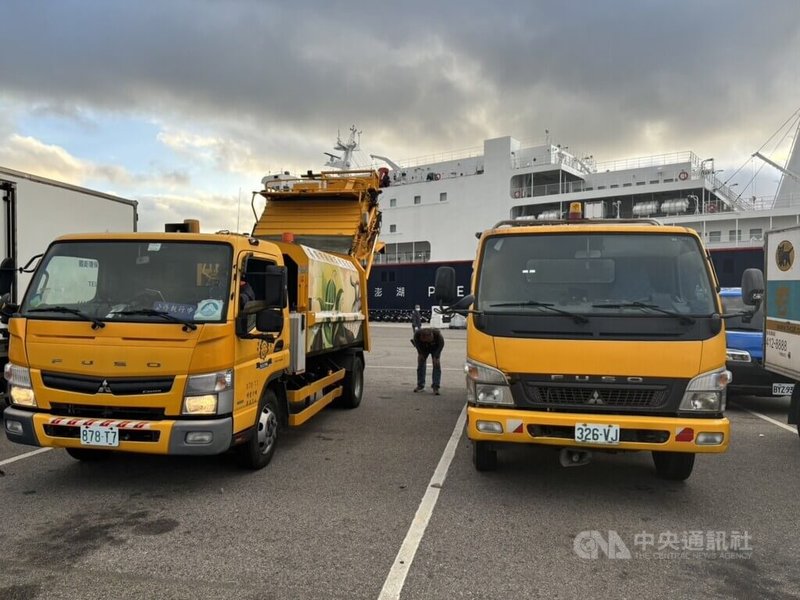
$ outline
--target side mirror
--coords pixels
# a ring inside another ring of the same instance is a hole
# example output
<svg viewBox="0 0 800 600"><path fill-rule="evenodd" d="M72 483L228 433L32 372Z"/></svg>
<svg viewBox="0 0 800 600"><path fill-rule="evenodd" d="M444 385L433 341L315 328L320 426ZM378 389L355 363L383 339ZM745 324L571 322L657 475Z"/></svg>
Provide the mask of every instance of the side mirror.
<svg viewBox="0 0 800 600"><path fill-rule="evenodd" d="M271 333L275 334L280 333L283 329L284 322L283 313L281 310L266 309L261 311L256 314L256 329L262 333Z"/></svg>
<svg viewBox="0 0 800 600"><path fill-rule="evenodd" d="M287 292L287 271L285 267L273 265L267 265L264 271L245 271L247 281L255 291L255 295L261 308L276 308L281 309L286 307L288 303Z"/></svg>
<svg viewBox="0 0 800 600"><path fill-rule="evenodd" d="M760 269L750 268L744 271L742 275L741 285L742 293L742 300L745 305L758 307L762 300L765 288L763 274Z"/></svg>
<svg viewBox="0 0 800 600"><path fill-rule="evenodd" d="M269 265L264 274L264 289L265 293L264 300L267 307L281 309L287 307L287 271L285 267Z"/></svg>
<svg viewBox="0 0 800 600"><path fill-rule="evenodd" d="M0 296L0 323L7 324L9 320L18 309L18 305L11 303L11 296L8 291Z"/></svg>
<svg viewBox="0 0 800 600"><path fill-rule="evenodd" d="M9 257L4 259L0 263L0 296L10 292L14 280L15 268L15 263L14 259Z"/></svg>
<svg viewBox="0 0 800 600"><path fill-rule="evenodd" d="M474 296L470 294L459 299L456 303L451 305L449 308L450 311L464 315L469 308L474 302Z"/></svg>
<svg viewBox="0 0 800 600"><path fill-rule="evenodd" d="M455 269L452 267L440 267L436 270L435 279L435 291L434 296L436 303L442 306L449 306L456 300L456 282Z"/></svg>

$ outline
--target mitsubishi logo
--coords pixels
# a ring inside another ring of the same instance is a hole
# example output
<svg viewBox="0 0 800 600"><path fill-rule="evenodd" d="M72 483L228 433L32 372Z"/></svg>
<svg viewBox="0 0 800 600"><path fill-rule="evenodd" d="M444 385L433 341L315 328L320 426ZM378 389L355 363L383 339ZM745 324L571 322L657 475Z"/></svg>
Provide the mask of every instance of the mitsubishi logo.
<svg viewBox="0 0 800 600"><path fill-rule="evenodd" d="M107 380L103 380L102 384L100 386L97 391L97 393L112 393L112 391L108 384Z"/></svg>
<svg viewBox="0 0 800 600"><path fill-rule="evenodd" d="M587 401L587 404L593 405L604 404L604 403L597 390L593 390L593 391L590 397Z"/></svg>

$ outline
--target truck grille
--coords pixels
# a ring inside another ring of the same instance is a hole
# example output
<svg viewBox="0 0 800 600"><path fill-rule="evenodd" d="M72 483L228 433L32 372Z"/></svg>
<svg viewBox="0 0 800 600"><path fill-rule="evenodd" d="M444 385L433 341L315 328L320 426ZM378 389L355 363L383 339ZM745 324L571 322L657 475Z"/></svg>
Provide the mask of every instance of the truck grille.
<svg viewBox="0 0 800 600"><path fill-rule="evenodd" d="M45 386L52 389L87 394L109 393L113 395L138 395L166 393L170 391L174 381L174 377L149 378L108 378L80 376L43 372L42 379Z"/></svg>
<svg viewBox="0 0 800 600"><path fill-rule="evenodd" d="M53 416L76 417L106 419L135 420L164 420L165 412L164 408L133 407L94 406L52 402L50 412Z"/></svg>
<svg viewBox="0 0 800 600"><path fill-rule="evenodd" d="M525 392L529 400L534 403L552 406L587 406L623 408L659 408L665 404L669 396L667 388L607 387L545 385L538 383L526 383Z"/></svg>

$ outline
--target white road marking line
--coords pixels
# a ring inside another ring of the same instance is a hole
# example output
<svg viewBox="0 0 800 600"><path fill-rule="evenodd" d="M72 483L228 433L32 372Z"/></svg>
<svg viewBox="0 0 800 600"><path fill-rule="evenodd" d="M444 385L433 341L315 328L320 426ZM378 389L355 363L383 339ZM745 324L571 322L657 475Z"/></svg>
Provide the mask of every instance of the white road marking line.
<svg viewBox="0 0 800 600"><path fill-rule="evenodd" d="M53 448L49 447L45 447L32 451L7 459L0 461L0 466L2 466L27 458L31 457L38 454L52 450Z"/></svg>
<svg viewBox="0 0 800 600"><path fill-rule="evenodd" d="M371 365L367 364L366 368L392 369L416 370L418 368L415 366L401 366L393 365L389 366L379 365ZM462 372L464 371L463 367L461 368L446 368L444 367L440 370L445 371L455 371ZM430 367L427 368L430 370Z"/></svg>
<svg viewBox="0 0 800 600"><path fill-rule="evenodd" d="M400 597L407 575L432 514L438 499L440 490L444 483L450 465L456 451L458 442L461 437L466 419L466 405L459 416L452 434L436 468L404 540L379 595L378 600L396 600Z"/></svg>
<svg viewBox="0 0 800 600"><path fill-rule="evenodd" d="M797 430L788 424L782 423L770 417L749 409L733 402L733 406L744 411L749 413L766 421L786 430L793 433L797 433Z"/></svg>

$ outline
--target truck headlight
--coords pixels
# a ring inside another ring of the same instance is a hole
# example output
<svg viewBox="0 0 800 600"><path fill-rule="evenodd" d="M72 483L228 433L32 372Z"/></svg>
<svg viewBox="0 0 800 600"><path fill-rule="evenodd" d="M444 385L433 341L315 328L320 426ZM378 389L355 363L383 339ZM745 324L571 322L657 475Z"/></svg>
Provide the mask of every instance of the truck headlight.
<svg viewBox="0 0 800 600"><path fill-rule="evenodd" d="M680 411L720 413L725 409L726 397L726 386L732 382L732 373L725 368L701 374L691 380L687 386L679 408Z"/></svg>
<svg viewBox="0 0 800 600"><path fill-rule="evenodd" d="M467 394L467 402L471 404L492 405L514 405L506 377L502 372L494 368L468 359L465 366Z"/></svg>
<svg viewBox="0 0 800 600"><path fill-rule="evenodd" d="M749 363L753 361L749 352L741 350L730 349L726 349L726 353L727 361L734 362L738 362Z"/></svg>
<svg viewBox="0 0 800 600"><path fill-rule="evenodd" d="M233 371L229 369L225 371L189 376L186 383L183 402L182 414L201 415L226 414L232 412L233 400Z"/></svg>
<svg viewBox="0 0 800 600"><path fill-rule="evenodd" d="M29 368L10 363L6 363L4 370L4 377L8 383L8 392L10 400L15 405L31 407L36 407L37 405L35 394L32 388L30 373Z"/></svg>

